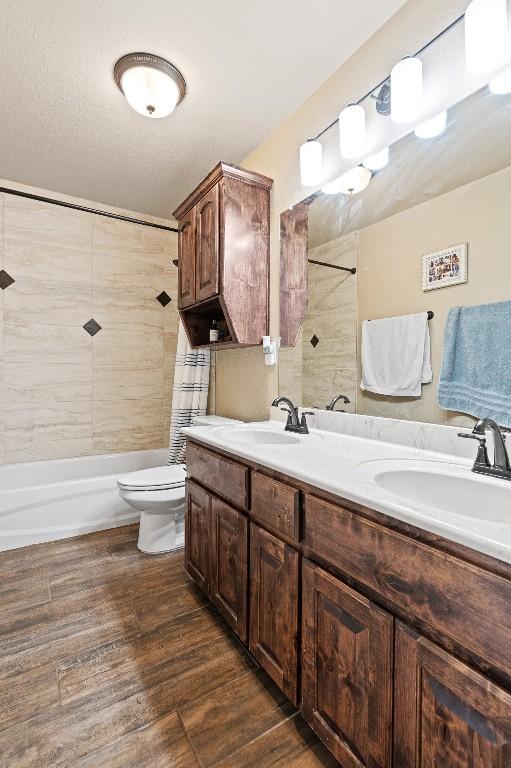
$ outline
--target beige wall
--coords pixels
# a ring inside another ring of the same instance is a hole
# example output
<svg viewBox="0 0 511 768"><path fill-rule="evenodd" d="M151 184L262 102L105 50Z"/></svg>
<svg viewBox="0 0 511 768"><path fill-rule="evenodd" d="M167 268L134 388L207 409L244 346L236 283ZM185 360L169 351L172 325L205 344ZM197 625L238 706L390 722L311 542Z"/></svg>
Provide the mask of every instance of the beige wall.
<svg viewBox="0 0 511 768"><path fill-rule="evenodd" d="M295 204L306 195L300 184L298 159L299 147L308 136L314 135L338 114L339 109L385 77L398 59L409 52L417 49L465 10L469 0L409 0L383 27L285 122L276 130L242 162L243 166L267 175L274 179L272 194L271 241L271 333L278 336L279 256L279 218L282 210ZM216 410L220 414L247 419L267 419L269 402L278 394L278 369L265 366L261 348L220 352L217 356L216 393Z"/></svg>
<svg viewBox="0 0 511 768"><path fill-rule="evenodd" d="M4 194L0 196L0 264L16 281L0 293L0 371L2 391L0 413L0 460L5 463L159 447L167 444L177 332L176 269L172 264L177 247L175 234ZM103 328L92 338L81 326L93 317ZM164 289L174 300L164 308L155 299Z"/></svg>
<svg viewBox="0 0 511 768"><path fill-rule="evenodd" d="M437 403L437 391L443 352L443 334L448 311L453 306L478 304L511 299L511 217L509 213L509 191L511 187L511 167L503 170L361 230L359 234L359 320L414 313L431 309L436 315L430 323L434 384L424 386L422 399L388 398L359 391L358 413L439 423L469 424L472 419L440 409ZM422 255L463 242L469 243L469 283L426 292L422 292Z"/></svg>

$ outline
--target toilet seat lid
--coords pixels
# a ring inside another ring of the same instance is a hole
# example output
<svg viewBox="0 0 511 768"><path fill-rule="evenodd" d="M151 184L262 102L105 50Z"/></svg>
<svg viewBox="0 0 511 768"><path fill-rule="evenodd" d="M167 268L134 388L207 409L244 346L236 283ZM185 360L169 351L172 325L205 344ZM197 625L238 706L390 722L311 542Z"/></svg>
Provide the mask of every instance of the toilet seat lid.
<svg viewBox="0 0 511 768"><path fill-rule="evenodd" d="M185 486L186 472L186 466L182 464L155 467L137 471L121 477L118 481L118 486L123 489L128 490L166 490Z"/></svg>

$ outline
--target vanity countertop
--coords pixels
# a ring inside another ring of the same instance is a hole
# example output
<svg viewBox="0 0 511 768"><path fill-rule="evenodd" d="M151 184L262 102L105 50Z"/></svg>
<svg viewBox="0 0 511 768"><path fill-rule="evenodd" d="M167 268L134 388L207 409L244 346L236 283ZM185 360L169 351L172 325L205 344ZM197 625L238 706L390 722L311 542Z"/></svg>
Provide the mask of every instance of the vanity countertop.
<svg viewBox="0 0 511 768"><path fill-rule="evenodd" d="M446 454L312 428L309 435L291 435L296 441L290 444L274 442L289 437L280 421L267 421L225 427L192 427L182 429L183 433L204 445L224 451L235 457L248 460L330 493L390 516L511 564L511 483L475 475L471 472L472 460Z"/></svg>

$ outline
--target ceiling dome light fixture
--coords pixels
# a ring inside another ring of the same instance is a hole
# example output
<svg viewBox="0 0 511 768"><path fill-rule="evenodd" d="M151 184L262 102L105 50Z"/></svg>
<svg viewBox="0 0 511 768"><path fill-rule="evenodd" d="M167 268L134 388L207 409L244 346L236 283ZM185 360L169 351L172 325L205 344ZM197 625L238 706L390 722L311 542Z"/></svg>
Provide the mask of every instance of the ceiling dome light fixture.
<svg viewBox="0 0 511 768"><path fill-rule="evenodd" d="M398 124L403 124L415 121L419 116L423 107L423 67L420 58L410 56L403 59L393 67L391 74L391 119Z"/></svg>
<svg viewBox="0 0 511 768"><path fill-rule="evenodd" d="M326 194L339 194L352 195L360 193L366 189L372 177L371 171L364 167L359 165L322 187L322 191Z"/></svg>
<svg viewBox="0 0 511 768"><path fill-rule="evenodd" d="M431 139L440 135L445 131L447 123L447 111L442 111L437 115L425 121L415 129L415 135L421 139Z"/></svg>
<svg viewBox="0 0 511 768"><path fill-rule="evenodd" d="M466 9L465 18L465 47L466 67L469 73L478 74L490 72L504 62L509 54L508 45L508 31L507 4L506 0L473 0Z"/></svg>
<svg viewBox="0 0 511 768"><path fill-rule="evenodd" d="M186 83L180 71L166 60L156 55L138 52L125 55L116 62L114 69L114 78L119 88L126 98L131 107L140 114L153 118L160 118L168 116L186 95Z"/></svg>

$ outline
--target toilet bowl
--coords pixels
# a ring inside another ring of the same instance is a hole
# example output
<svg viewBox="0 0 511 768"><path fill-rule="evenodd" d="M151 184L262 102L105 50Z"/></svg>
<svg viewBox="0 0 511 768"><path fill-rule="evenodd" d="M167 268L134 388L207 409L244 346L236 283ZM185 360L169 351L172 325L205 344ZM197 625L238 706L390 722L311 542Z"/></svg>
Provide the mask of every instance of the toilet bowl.
<svg viewBox="0 0 511 768"><path fill-rule="evenodd" d="M139 550L148 554L157 554L176 550L184 547L184 523L186 466L182 463L137 471L120 478L118 482L119 494L128 505L140 512L139 536L137 545ZM216 416L200 416L193 419L193 426L214 426L240 423L235 420Z"/></svg>
<svg viewBox="0 0 511 768"><path fill-rule="evenodd" d="M153 554L173 551L184 546L184 521L186 468L184 464L179 464L142 470L126 475L118 480L119 494L127 504L140 512L140 522L137 548L144 553Z"/></svg>

